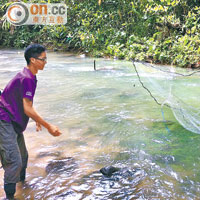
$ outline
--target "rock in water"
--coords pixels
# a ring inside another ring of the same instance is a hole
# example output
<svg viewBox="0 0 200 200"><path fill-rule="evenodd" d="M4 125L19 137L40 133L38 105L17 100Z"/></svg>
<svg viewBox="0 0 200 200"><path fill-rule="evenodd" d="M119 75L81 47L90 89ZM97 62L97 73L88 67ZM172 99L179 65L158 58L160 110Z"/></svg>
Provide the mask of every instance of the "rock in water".
<svg viewBox="0 0 200 200"><path fill-rule="evenodd" d="M51 161L51 163L50 161L48 165L47 165L45 170L47 174L54 173L54 174L65 173L72 173L77 167L77 163L76 163L74 158L70 157L66 157L68 158L63 158Z"/></svg>
<svg viewBox="0 0 200 200"><path fill-rule="evenodd" d="M118 168L112 166L108 166L101 169L100 170L101 173L105 176L107 180L110 180L115 182L119 182L123 185L125 182L128 183L133 184L131 183L137 184L141 181L146 177L146 175L145 171L139 168L130 168L126 167Z"/></svg>
<svg viewBox="0 0 200 200"><path fill-rule="evenodd" d="M106 166L108 167L101 168L100 171L103 175L111 177L109 176L112 176L112 174L120 170L120 168L118 168L111 166Z"/></svg>

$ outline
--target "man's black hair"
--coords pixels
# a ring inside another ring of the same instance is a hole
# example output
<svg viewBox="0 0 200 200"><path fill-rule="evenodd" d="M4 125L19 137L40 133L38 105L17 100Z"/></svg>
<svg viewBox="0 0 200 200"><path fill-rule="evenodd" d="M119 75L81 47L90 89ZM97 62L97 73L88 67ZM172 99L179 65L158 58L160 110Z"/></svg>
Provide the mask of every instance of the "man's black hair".
<svg viewBox="0 0 200 200"><path fill-rule="evenodd" d="M28 46L25 51L24 54L25 60L26 58L27 65L29 65L30 61L31 56L32 57L35 58L39 57L42 52L46 51L45 47L39 44L32 44Z"/></svg>

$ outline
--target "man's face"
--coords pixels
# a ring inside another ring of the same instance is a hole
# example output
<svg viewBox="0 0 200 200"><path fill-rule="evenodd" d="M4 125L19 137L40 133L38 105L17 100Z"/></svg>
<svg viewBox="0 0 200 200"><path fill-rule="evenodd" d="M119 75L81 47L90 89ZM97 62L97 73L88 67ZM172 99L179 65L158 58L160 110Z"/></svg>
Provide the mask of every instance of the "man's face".
<svg viewBox="0 0 200 200"><path fill-rule="evenodd" d="M45 65L47 62L46 52L42 52L37 58L32 58L31 61L33 65L38 69L36 70L43 70Z"/></svg>

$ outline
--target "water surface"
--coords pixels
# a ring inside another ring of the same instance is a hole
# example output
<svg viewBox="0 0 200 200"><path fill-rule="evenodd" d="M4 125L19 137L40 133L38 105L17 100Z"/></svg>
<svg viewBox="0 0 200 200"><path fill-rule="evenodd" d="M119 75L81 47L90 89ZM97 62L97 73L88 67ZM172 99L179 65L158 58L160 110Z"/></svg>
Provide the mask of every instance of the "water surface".
<svg viewBox="0 0 200 200"><path fill-rule="evenodd" d="M184 129L175 119L170 109L164 108L165 117L168 122L164 124L160 106L156 104L146 91L141 87L131 62L105 59L96 59L97 71L93 71L93 59L64 53L57 53L47 52L48 62L44 70L39 72L37 76L38 82L34 103L36 110L48 121L59 126L63 133L60 137L56 138L51 136L46 130L38 133L35 130L35 124L31 119L27 130L24 132L29 155L29 163L27 173L27 185L18 184L16 196L19 199L48 199L52 200L71 199L82 199L86 200L107 199L199 199L200 193L200 144L200 136ZM23 51L13 50L0 50L0 89L4 87L9 80L26 65L23 56ZM123 174L117 174L111 177L104 177L98 170L108 165L124 168ZM68 158L67 168L52 171L48 173L44 170L48 164L57 160L64 160ZM3 198L3 170L0 169L0 198ZM185 95L192 95L196 98L195 94L187 86L184 91ZM195 84L199 80L190 78L187 84ZM180 87L179 93L183 89L177 80L177 88Z"/></svg>

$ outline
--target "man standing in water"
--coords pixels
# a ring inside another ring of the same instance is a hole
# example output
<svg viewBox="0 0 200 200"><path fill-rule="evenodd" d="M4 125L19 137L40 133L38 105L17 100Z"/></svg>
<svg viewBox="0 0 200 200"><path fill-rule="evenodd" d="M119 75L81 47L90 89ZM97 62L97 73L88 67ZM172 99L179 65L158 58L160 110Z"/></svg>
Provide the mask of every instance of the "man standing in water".
<svg viewBox="0 0 200 200"><path fill-rule="evenodd" d="M46 49L42 45L36 44L32 44L27 47L24 54L27 64L27 66L12 79L7 85L3 91L1 95L0 102L0 157L1 161L4 171L4 190L6 194L6 199L14 199L14 195L16 191L16 183L25 180L28 157L28 153L25 144L24 140L23 131L25 130L30 117L36 122L36 130L40 131L42 126L46 128L51 135L56 136L62 135L61 134L60 130L55 126L45 121L35 110L33 106L33 98L35 93L37 81L36 76L39 70L43 70L46 63Z"/></svg>

